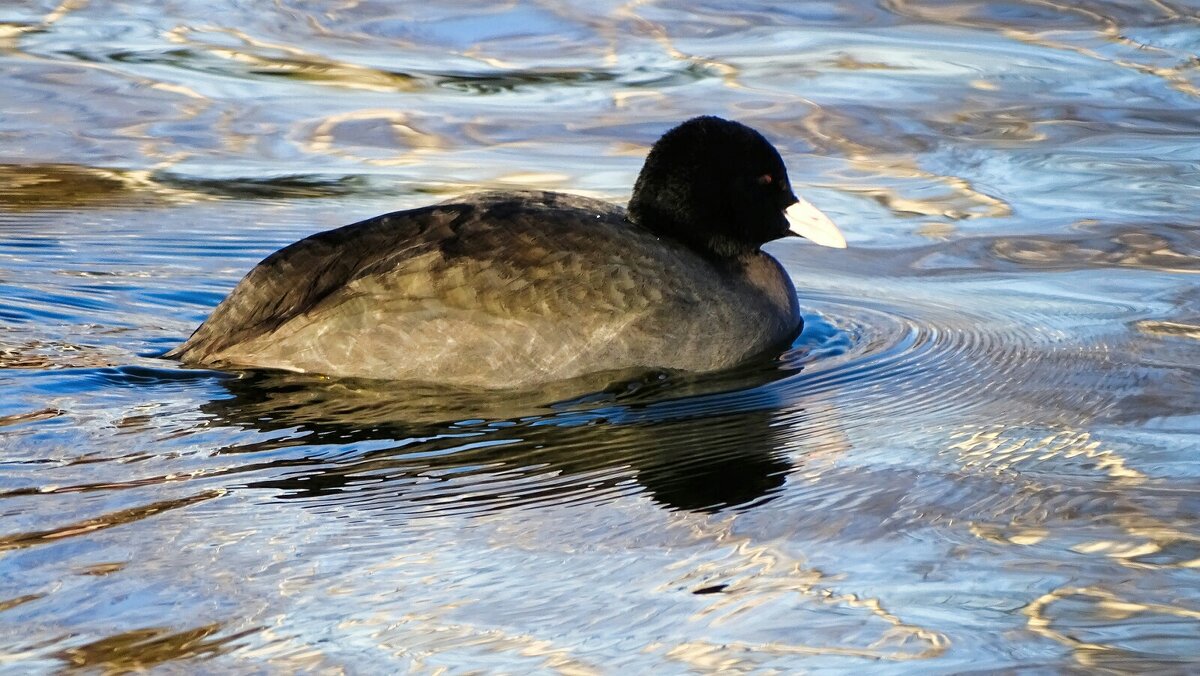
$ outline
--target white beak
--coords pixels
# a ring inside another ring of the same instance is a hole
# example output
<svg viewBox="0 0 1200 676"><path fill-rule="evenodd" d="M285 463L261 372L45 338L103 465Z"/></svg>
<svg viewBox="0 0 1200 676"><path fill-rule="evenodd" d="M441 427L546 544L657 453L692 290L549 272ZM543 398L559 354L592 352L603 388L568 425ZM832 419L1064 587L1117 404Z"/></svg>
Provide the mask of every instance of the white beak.
<svg viewBox="0 0 1200 676"><path fill-rule="evenodd" d="M798 202L785 209L785 216L789 224L790 232L805 238L817 245L836 248L846 248L847 244L843 235L837 227L827 216L806 200L800 198Z"/></svg>

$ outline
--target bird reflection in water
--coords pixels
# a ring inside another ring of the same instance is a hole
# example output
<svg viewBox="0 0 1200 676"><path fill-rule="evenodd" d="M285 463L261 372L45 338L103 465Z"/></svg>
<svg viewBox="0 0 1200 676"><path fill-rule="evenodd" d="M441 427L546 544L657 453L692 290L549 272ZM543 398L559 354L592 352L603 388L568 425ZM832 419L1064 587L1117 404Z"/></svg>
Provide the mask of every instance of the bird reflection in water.
<svg viewBox="0 0 1200 676"><path fill-rule="evenodd" d="M279 497L419 513L487 512L510 507L601 501L641 491L666 508L710 513L733 507L748 508L771 500L783 486L791 466L782 436L797 423L795 408L789 407L789 426L772 425L776 412L760 387L738 407L739 392L714 394L714 390L755 380L761 386L764 372L780 377L785 370L760 371L695 380L673 374L600 376L564 384L563 389L524 393L450 390L368 381L332 380L277 372L249 372L224 382L231 397L208 402L202 409L216 423L260 431L271 438L224 448L222 454L270 453L272 459L253 468L272 477L247 481L244 487L277 490ZM598 389L595 384L605 376L617 384Z"/></svg>

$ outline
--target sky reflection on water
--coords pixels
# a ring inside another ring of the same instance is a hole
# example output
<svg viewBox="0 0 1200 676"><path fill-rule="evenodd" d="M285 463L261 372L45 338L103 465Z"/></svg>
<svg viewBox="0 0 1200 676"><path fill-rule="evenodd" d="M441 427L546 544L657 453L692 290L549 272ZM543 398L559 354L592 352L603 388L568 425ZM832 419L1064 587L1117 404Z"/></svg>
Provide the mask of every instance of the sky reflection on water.
<svg viewBox="0 0 1200 676"><path fill-rule="evenodd" d="M982 670L1195 671L1200 647L1198 436L1200 417L1200 239L1197 235L1200 9L1173 2L457 3L454 8L374 2L176 3L136 6L70 0L0 8L0 390L0 666L22 672L68 668L251 671L613 671ZM663 375L504 395L184 369L155 357L180 342L257 260L315 230L485 187L535 187L625 200L647 147L669 125L705 112L741 119L778 144L799 190L841 224L852 247L839 253L784 241L770 246L796 280L808 328L779 359L718 376Z"/></svg>

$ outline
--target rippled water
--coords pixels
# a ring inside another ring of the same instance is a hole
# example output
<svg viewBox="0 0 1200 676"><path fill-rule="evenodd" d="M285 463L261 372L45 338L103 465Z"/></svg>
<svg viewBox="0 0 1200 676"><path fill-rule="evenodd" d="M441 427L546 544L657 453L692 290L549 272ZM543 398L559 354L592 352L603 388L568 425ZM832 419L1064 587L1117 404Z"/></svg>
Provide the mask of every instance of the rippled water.
<svg viewBox="0 0 1200 676"><path fill-rule="evenodd" d="M67 0L5 4L0 20L0 666L19 672L58 670L540 672L920 671L1186 671L1200 669L1200 238L1195 227L1200 197L1200 9L1177 2L506 3L238 2L107 3ZM647 145L670 125L701 112L737 117L779 144L797 187L841 223L853 247L843 253L785 241L770 246L795 278L808 326L777 361L703 378L656 374L630 382L502 395L187 369L156 357L182 340L260 257L308 233L482 187L541 187L625 200Z"/></svg>

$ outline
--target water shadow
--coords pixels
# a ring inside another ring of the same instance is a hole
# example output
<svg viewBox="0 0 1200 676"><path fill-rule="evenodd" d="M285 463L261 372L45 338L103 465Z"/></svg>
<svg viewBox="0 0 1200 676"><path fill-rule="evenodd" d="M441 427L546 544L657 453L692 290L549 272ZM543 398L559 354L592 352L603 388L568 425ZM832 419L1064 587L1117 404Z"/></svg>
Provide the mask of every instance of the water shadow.
<svg viewBox="0 0 1200 676"><path fill-rule="evenodd" d="M708 379L667 374L615 377L613 373L536 392L515 393L451 390L364 381L327 380L281 373L250 373L221 383L230 397L209 401L201 410L216 423L262 432L254 441L221 449L222 455L265 454L265 461L240 470L272 476L247 480L244 487L275 490L277 497L428 514L483 511L555 503L598 501L641 492L668 509L711 512L760 504L771 499L784 485L792 464L784 450L791 426L802 423L803 414L789 407L788 426L776 424L781 402L771 403L769 373L779 380L790 372L761 367ZM607 378L609 384L569 398L555 396ZM747 380L758 384L740 389L720 389Z"/></svg>

